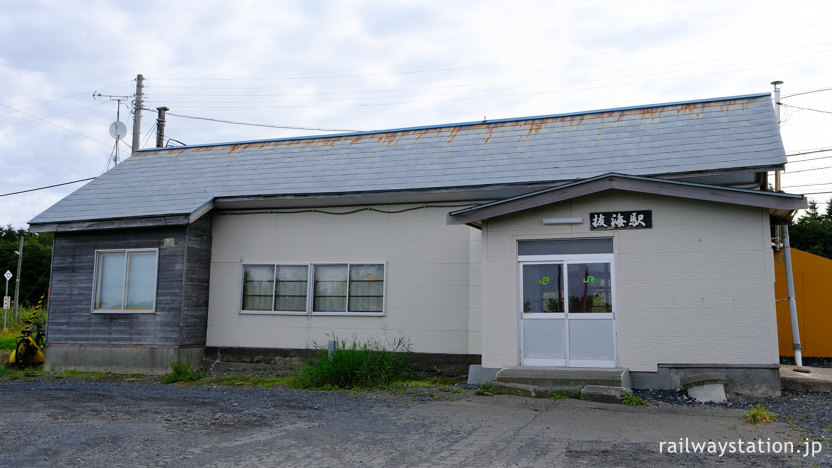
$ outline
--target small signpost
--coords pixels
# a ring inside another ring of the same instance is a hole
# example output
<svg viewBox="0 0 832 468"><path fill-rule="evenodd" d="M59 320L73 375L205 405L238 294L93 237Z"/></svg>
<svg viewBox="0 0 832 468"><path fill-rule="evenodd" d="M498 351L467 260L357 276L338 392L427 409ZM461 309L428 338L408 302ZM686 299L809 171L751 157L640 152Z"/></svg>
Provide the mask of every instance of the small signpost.
<svg viewBox="0 0 832 468"><path fill-rule="evenodd" d="M4 275L5 280L6 278L5 289L5 293L3 301L4 316L3 331L7 333L7 312L11 305L11 298L8 294L8 285L9 281L13 276L11 272L7 270Z"/></svg>

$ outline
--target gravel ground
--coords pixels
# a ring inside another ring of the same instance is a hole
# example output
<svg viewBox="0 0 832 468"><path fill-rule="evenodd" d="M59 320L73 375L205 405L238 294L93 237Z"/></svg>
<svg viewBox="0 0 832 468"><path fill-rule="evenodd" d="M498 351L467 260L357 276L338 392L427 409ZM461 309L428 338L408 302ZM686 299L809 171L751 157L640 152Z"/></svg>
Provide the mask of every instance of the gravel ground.
<svg viewBox="0 0 832 468"><path fill-rule="evenodd" d="M792 441L800 451L806 436L799 420L752 426L742 421L743 410L732 406L671 404L656 399L641 407L571 400L534 399L506 396L476 396L473 390L459 387L411 387L395 393L334 391L314 392L272 387L197 385L162 385L155 379L128 379L116 376L104 379L46 377L0 382L0 466L498 466L762 466L832 466L832 448L827 443L814 459L795 454L661 454L659 442L688 438L695 441Z"/></svg>
<svg viewBox="0 0 832 468"><path fill-rule="evenodd" d="M646 400L684 406L706 406L728 408L750 409L759 404L774 414L777 420L791 424L806 432L815 439L829 441L832 437L832 393L784 391L782 397L771 397L755 402L699 403L687 396L684 391L668 390L634 390L635 394Z"/></svg>

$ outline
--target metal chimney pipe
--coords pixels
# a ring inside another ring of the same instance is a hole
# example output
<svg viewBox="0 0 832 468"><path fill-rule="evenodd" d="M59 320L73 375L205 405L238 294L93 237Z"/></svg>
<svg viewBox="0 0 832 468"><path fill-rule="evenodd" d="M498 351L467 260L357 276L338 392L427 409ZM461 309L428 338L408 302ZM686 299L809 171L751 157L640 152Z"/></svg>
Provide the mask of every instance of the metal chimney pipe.
<svg viewBox="0 0 832 468"><path fill-rule="evenodd" d="M157 107L158 114L157 121L156 147L159 148L163 147L164 143L165 117L165 112L170 109L166 107Z"/></svg>

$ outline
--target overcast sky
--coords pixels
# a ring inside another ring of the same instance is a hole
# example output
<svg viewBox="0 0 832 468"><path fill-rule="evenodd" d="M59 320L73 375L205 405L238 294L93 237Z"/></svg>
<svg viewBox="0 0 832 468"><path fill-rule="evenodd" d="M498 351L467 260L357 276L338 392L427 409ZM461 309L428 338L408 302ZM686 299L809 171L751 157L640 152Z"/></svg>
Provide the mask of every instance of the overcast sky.
<svg viewBox="0 0 832 468"><path fill-rule="evenodd" d="M832 88L832 2L716 1L427 1L89 1L0 1L0 195L97 176L111 166L115 143L107 131L120 109L120 120L132 128L131 105L139 72L145 76L146 108L170 107L166 135L187 145L402 127L548 114L768 92L773 80L783 80L783 133L787 154L832 147L832 91L793 94ZM782 182L788 192L832 192L832 152L816 152L791 158ZM0 197L0 224L27 227L26 222L82 184ZM141 147L154 146L154 113L144 112ZM199 117L324 131L235 125L184 117ZM130 135L117 148L122 159L129 156ZM832 193L809 196L825 202Z"/></svg>

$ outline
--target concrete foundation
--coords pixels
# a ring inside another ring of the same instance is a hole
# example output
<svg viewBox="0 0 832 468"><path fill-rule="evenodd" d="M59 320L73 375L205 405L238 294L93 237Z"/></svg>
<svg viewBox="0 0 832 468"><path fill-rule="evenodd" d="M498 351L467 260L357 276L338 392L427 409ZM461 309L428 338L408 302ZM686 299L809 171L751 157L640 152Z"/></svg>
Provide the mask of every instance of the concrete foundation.
<svg viewBox="0 0 832 468"><path fill-rule="evenodd" d="M624 396L633 392L628 388L620 387L613 387L593 385L586 385L581 390L581 399L591 401L607 403L621 403Z"/></svg>
<svg viewBox="0 0 832 468"><path fill-rule="evenodd" d="M579 390L586 385L596 385L618 387L630 387L631 383L628 370L619 368L580 368L518 366L520 367L508 367L500 370L497 375L497 381L501 382L568 390Z"/></svg>
<svg viewBox="0 0 832 468"><path fill-rule="evenodd" d="M46 346L44 369L48 371L63 369L134 374L161 375L171 372L171 364L178 361L188 362L198 368L203 361L204 347L189 347L115 346L53 345Z"/></svg>
<svg viewBox="0 0 832 468"><path fill-rule="evenodd" d="M771 396L779 396L781 392L781 386L779 364L765 365L746 365L694 364L658 364L658 372L630 372L632 388L641 389L679 389L683 387L682 381L702 374L718 373L725 377L723 384L726 396L729 400L750 399Z"/></svg>
<svg viewBox="0 0 832 468"><path fill-rule="evenodd" d="M260 370L271 367L276 375L289 375L299 366L302 361L313 359L318 352L312 349L254 348L232 347L205 347L205 366L215 367L220 363L224 365L232 365L243 368L240 364L248 364L252 366L259 366ZM413 370L424 375L435 375L451 377L465 376L469 371L469 367L481 362L481 355L468 355L433 353L409 353Z"/></svg>
<svg viewBox="0 0 832 468"><path fill-rule="evenodd" d="M471 385L481 385L487 382L496 381L497 373L502 369L498 368L487 368L477 364L475 365L470 365L468 371L468 378L467 383Z"/></svg>

